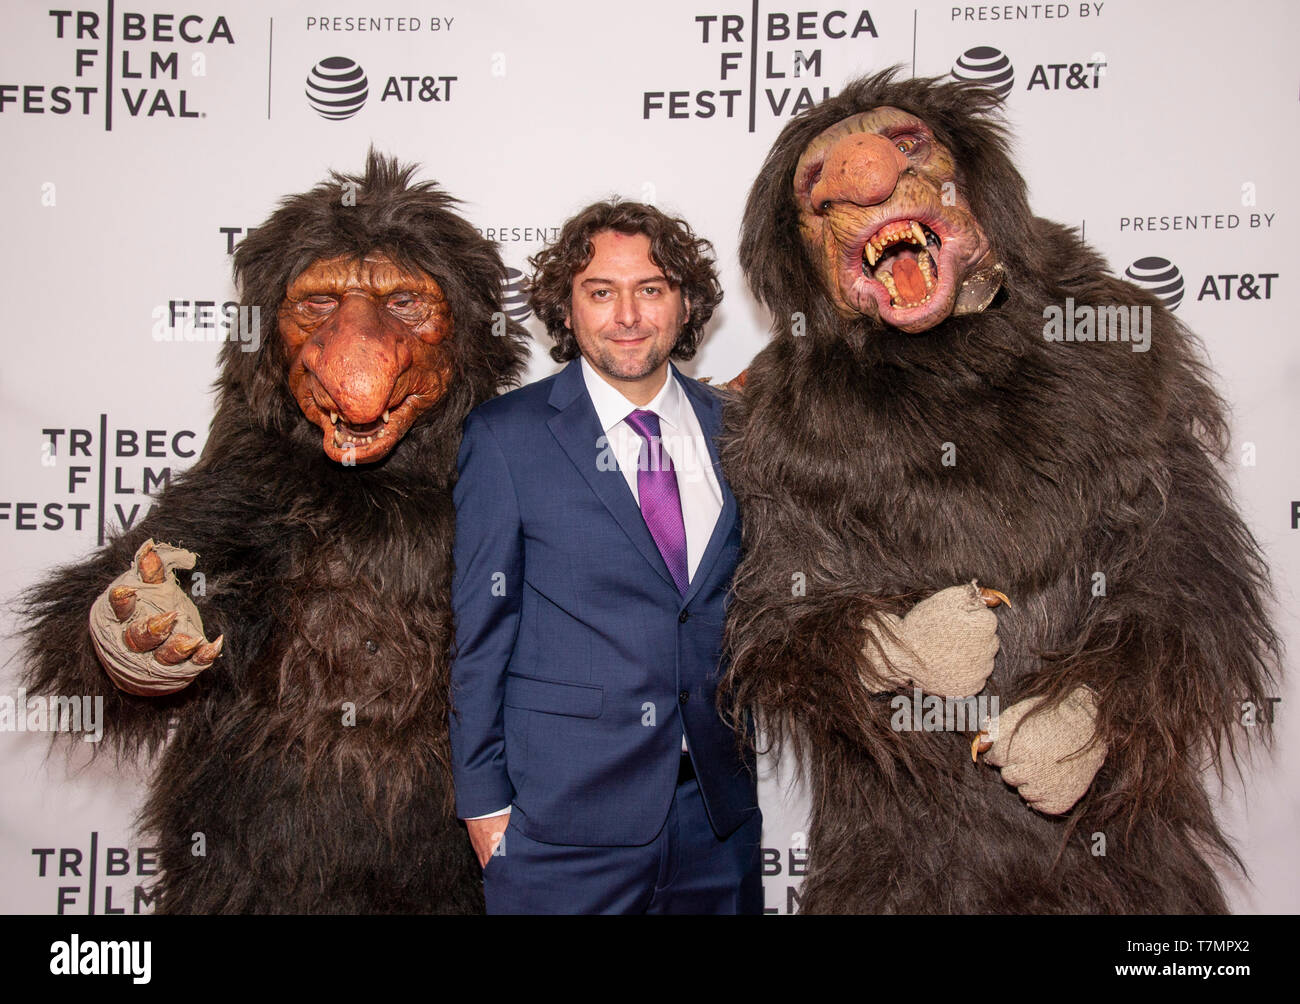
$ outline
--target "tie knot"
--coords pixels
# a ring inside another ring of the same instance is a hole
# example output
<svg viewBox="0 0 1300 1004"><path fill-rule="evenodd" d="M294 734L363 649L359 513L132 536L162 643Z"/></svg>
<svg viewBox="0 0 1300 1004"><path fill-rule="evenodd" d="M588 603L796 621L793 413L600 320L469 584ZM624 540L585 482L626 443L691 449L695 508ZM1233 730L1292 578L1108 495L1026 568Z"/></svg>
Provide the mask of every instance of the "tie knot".
<svg viewBox="0 0 1300 1004"><path fill-rule="evenodd" d="M661 433L659 416L651 410L635 410L627 416L625 420L642 438L648 441L654 438L659 438Z"/></svg>

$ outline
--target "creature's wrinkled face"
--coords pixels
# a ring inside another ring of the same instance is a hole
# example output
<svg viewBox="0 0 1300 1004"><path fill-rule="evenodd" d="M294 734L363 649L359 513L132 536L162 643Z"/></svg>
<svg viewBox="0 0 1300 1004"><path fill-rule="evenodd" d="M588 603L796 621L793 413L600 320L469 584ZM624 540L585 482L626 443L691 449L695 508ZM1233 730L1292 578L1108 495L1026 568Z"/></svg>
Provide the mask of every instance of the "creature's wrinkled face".
<svg viewBox="0 0 1300 1004"><path fill-rule="evenodd" d="M333 461L362 464L378 461L389 453L421 413L443 397L451 372L443 341L453 330L451 310L439 285L428 275L403 269L381 252L372 252L359 259L345 256L316 261L291 282L279 309L279 331L289 352L289 388L307 418L322 429L324 451Z"/></svg>
<svg viewBox="0 0 1300 1004"><path fill-rule="evenodd" d="M1000 286L1002 271L963 194L957 190L954 158L918 117L893 107L883 106L845 119L816 136L801 156L793 180L802 236L836 310L845 317L867 316L911 333L929 330L950 315L983 310Z"/></svg>

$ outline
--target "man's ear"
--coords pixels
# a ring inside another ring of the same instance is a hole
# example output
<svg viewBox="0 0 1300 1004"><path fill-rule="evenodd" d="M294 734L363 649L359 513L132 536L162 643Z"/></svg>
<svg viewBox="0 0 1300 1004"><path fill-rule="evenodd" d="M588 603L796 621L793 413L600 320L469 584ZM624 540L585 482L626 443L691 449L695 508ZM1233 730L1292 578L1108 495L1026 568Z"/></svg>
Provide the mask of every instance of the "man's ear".
<svg viewBox="0 0 1300 1004"><path fill-rule="evenodd" d="M683 303L685 311L685 315L684 322L690 320L691 316L691 302L689 296L683 295Z"/></svg>

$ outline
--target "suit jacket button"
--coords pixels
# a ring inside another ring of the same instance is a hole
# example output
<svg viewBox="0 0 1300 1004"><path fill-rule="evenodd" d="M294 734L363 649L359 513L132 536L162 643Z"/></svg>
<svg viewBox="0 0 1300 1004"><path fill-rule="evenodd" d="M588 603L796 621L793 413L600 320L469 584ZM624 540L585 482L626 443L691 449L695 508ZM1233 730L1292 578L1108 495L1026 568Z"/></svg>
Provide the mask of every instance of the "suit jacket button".
<svg viewBox="0 0 1300 1004"><path fill-rule="evenodd" d="M689 618L689 613L684 609L679 615L679 623L686 623Z"/></svg>
<svg viewBox="0 0 1300 1004"><path fill-rule="evenodd" d="M689 690L682 690L679 694L679 699L680 703L684 704L688 702L689 696Z"/></svg>

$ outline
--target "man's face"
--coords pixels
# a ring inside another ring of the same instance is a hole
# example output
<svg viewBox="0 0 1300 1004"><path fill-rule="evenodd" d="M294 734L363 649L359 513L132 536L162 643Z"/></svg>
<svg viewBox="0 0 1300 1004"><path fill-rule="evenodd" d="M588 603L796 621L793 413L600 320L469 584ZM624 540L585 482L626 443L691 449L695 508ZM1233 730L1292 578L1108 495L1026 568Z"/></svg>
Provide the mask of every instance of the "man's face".
<svg viewBox="0 0 1300 1004"><path fill-rule="evenodd" d="M601 231L592 238L594 254L586 268L574 276L566 325L574 334L582 354L597 371L616 383L653 382L656 375L666 371L668 359L689 314L689 305L678 287L672 285L650 257L650 240L646 235Z"/></svg>

